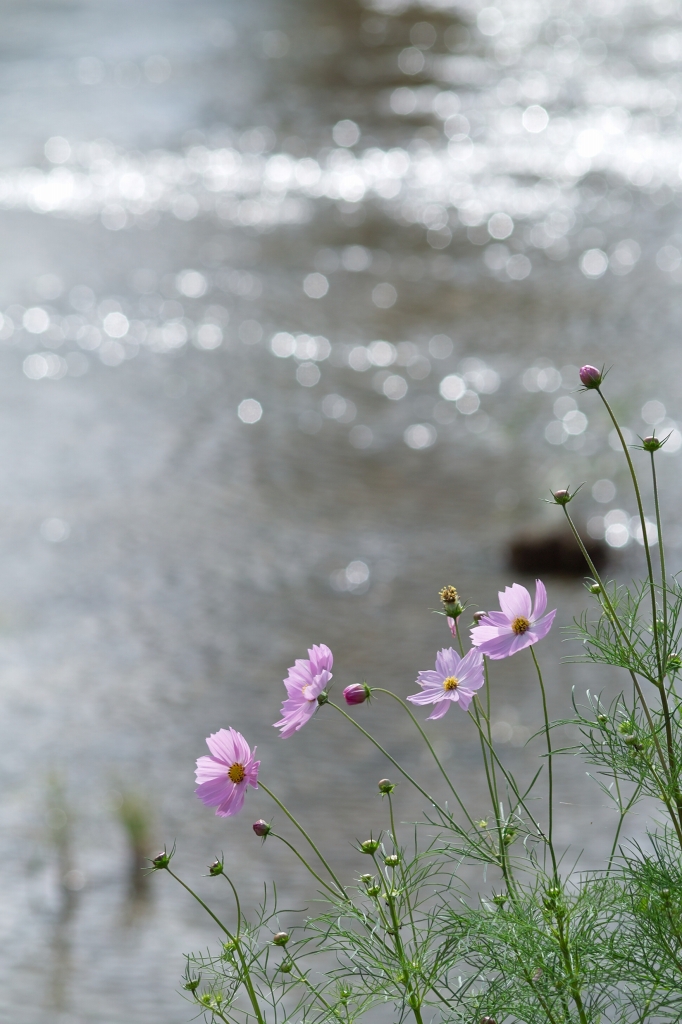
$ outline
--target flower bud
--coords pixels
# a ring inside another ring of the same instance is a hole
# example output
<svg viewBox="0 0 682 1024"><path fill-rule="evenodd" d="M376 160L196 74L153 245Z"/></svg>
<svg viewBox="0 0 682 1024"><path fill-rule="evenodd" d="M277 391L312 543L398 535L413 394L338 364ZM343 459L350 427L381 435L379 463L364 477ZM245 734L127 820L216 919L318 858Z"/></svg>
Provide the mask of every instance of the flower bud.
<svg viewBox="0 0 682 1024"><path fill-rule="evenodd" d="M379 791L383 794L388 794L392 793L395 788L395 784L391 783L389 779L381 779L378 784Z"/></svg>
<svg viewBox="0 0 682 1024"><path fill-rule="evenodd" d="M555 503L563 506L569 503L572 499L573 495L571 495L568 489L560 489L552 493Z"/></svg>
<svg viewBox="0 0 682 1024"><path fill-rule="evenodd" d="M580 368L579 373L580 381L586 389L596 389L601 385L603 378L602 372L594 366L588 364Z"/></svg>
<svg viewBox="0 0 682 1024"><path fill-rule="evenodd" d="M669 657L667 664L667 672L674 672L679 671L682 666L682 657L678 654L674 654Z"/></svg>
<svg viewBox="0 0 682 1024"><path fill-rule="evenodd" d="M373 880L373 875L367 873L362 875L361 875L359 880L365 884L370 884Z"/></svg>
<svg viewBox="0 0 682 1024"><path fill-rule="evenodd" d="M589 588L589 592L596 595L602 592L602 588L600 584L595 582L596 583L591 584Z"/></svg>
<svg viewBox="0 0 682 1024"><path fill-rule="evenodd" d="M483 610L479 610L473 614L473 620L475 625L478 625L485 616L486 618L487 612Z"/></svg>
<svg viewBox="0 0 682 1024"><path fill-rule="evenodd" d="M254 823L252 827L254 832L258 837L265 838L271 831L271 824L262 819L260 819Z"/></svg>
<svg viewBox="0 0 682 1024"><path fill-rule="evenodd" d="M278 970L282 973L290 973L293 967L293 963L289 960L285 960L279 967Z"/></svg>
<svg viewBox="0 0 682 1024"><path fill-rule="evenodd" d="M223 874L223 861L217 860L210 865L209 870L209 874L212 876L217 876Z"/></svg>
<svg viewBox="0 0 682 1024"><path fill-rule="evenodd" d="M317 697L317 705L322 706L329 701L329 695L327 691L323 690Z"/></svg>
<svg viewBox="0 0 682 1024"><path fill-rule="evenodd" d="M172 855L172 850L170 854L165 850L160 852L152 858L151 862L154 870L158 870L167 868L170 862Z"/></svg>
<svg viewBox="0 0 682 1024"><path fill-rule="evenodd" d="M489 1016L485 1016L480 1019L480 1024L497 1024L497 1023L493 1017Z"/></svg>
<svg viewBox="0 0 682 1024"><path fill-rule="evenodd" d="M384 859L384 863L389 867L394 867L398 865L400 861L400 858L398 854L388 854Z"/></svg>
<svg viewBox="0 0 682 1024"><path fill-rule="evenodd" d="M200 979L190 979L184 984L183 988L189 992L194 993L198 987L200 983Z"/></svg>
<svg viewBox="0 0 682 1024"><path fill-rule="evenodd" d="M450 617L457 619L463 613L464 609L455 586L444 586L439 593L439 596L446 614Z"/></svg>
<svg viewBox="0 0 682 1024"><path fill-rule="evenodd" d="M648 436L642 439L642 447L649 452L656 452L663 446L663 442L654 436Z"/></svg>
<svg viewBox="0 0 682 1024"><path fill-rule="evenodd" d="M497 894L492 896L492 901L495 905L502 908L507 901L507 896L503 894Z"/></svg>
<svg viewBox="0 0 682 1024"><path fill-rule="evenodd" d="M347 686L343 691L343 696L347 704L351 706L364 703L371 695L371 691L369 687L366 683L358 683Z"/></svg>
<svg viewBox="0 0 682 1024"><path fill-rule="evenodd" d="M362 842L360 846L361 852L367 854L374 854L380 846L379 840L369 839Z"/></svg>
<svg viewBox="0 0 682 1024"><path fill-rule="evenodd" d="M372 885L367 888L367 895L371 897L375 897L375 896L379 895L380 891L381 891L380 886L376 885Z"/></svg>
<svg viewBox="0 0 682 1024"><path fill-rule="evenodd" d="M604 726L608 724L609 720L607 715L603 714L597 714L597 720L600 726Z"/></svg>
<svg viewBox="0 0 682 1024"><path fill-rule="evenodd" d="M289 933L282 931L275 934L272 940L274 945L281 946L285 946L289 940Z"/></svg>

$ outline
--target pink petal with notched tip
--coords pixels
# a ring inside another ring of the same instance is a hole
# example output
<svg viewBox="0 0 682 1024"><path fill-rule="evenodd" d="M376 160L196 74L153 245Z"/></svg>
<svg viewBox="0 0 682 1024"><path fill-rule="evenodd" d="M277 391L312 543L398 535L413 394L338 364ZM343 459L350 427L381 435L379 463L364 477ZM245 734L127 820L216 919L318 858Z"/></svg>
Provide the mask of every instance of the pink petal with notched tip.
<svg viewBox="0 0 682 1024"><path fill-rule="evenodd" d="M509 650L509 654L510 656L527 647L537 642L538 638L536 634L531 630L529 630L523 634L516 636L514 636Z"/></svg>
<svg viewBox="0 0 682 1024"><path fill-rule="evenodd" d="M433 712L428 716L427 720L441 719L447 712L451 703L451 699L444 699L435 704Z"/></svg>
<svg viewBox="0 0 682 1024"><path fill-rule="evenodd" d="M553 623L556 613L556 609L550 612L538 621L533 623L532 630L539 640L544 638L548 633Z"/></svg>
<svg viewBox="0 0 682 1024"><path fill-rule="evenodd" d="M491 641L506 635L513 635L510 624L507 623L503 626L498 626L478 625L471 630L471 642L476 647L480 647L483 643Z"/></svg>
<svg viewBox="0 0 682 1024"><path fill-rule="evenodd" d="M241 786L234 786L232 791L220 805L216 808L216 815L225 817L237 814L243 807L245 796L245 787Z"/></svg>
<svg viewBox="0 0 682 1024"><path fill-rule="evenodd" d="M531 619L534 622L544 614L547 603L547 598L546 589L541 580L536 579L536 591L533 611Z"/></svg>
<svg viewBox="0 0 682 1024"><path fill-rule="evenodd" d="M477 647L479 651L493 660L498 660L503 658L509 656L511 645L516 636L511 632L480 642Z"/></svg>
<svg viewBox="0 0 682 1024"><path fill-rule="evenodd" d="M472 692L464 690L459 690L458 692L459 694L458 701L463 710L467 711L472 700L474 695Z"/></svg>
<svg viewBox="0 0 682 1024"><path fill-rule="evenodd" d="M224 773L222 779L214 779L203 783L197 786L195 793L206 806L215 806L220 804L226 799L234 785L227 777Z"/></svg>
<svg viewBox="0 0 682 1024"><path fill-rule="evenodd" d="M208 737L206 741L208 748L213 756L229 765L238 762L243 763L251 757L251 752L244 738L235 730L231 728L228 730L222 729Z"/></svg>
<svg viewBox="0 0 682 1024"><path fill-rule="evenodd" d="M416 694L408 696L407 700L415 704L421 705L430 704L442 700L443 691L441 683L437 686L432 686L424 689Z"/></svg>
<svg viewBox="0 0 682 1024"><path fill-rule="evenodd" d="M479 625L492 625L505 627L509 625L509 619L503 612L495 611L485 612L485 617L480 621Z"/></svg>
<svg viewBox="0 0 682 1024"><path fill-rule="evenodd" d="M510 622L519 617L526 618L530 620L532 607L530 595L526 588L516 583L510 587L506 587L504 592L499 592L498 595L502 612L507 616Z"/></svg>

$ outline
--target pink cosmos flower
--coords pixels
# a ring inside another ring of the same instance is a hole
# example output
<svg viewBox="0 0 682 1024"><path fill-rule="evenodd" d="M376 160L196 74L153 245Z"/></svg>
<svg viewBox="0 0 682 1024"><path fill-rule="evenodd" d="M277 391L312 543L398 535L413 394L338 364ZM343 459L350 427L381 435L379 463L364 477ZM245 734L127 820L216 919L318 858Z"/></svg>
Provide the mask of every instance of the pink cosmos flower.
<svg viewBox="0 0 682 1024"><path fill-rule="evenodd" d="M287 677L284 681L288 696L281 706L282 718L273 726L280 729L282 738L288 738L303 727L314 714L318 706L318 698L332 677L333 654L325 644L315 645L308 651L309 659L297 659L294 666L289 668Z"/></svg>
<svg viewBox="0 0 682 1024"><path fill-rule="evenodd" d="M545 586L540 580L536 580L535 606L531 610L531 598L527 588L515 583L498 594L501 611L487 612L481 619L479 624L471 630L471 642L482 653L494 660L498 660L512 655L546 636L552 625L556 613L556 609L544 615L547 599Z"/></svg>
<svg viewBox="0 0 682 1024"><path fill-rule="evenodd" d="M430 704L436 705L429 719L437 719L443 717L449 708L451 702L458 702L463 709L467 710L476 690L483 686L483 658L478 650L472 649L462 658L451 648L440 650L436 657L435 671L420 671L416 681L422 688L422 692L406 697L410 702L421 705Z"/></svg>
<svg viewBox="0 0 682 1024"><path fill-rule="evenodd" d="M254 760L256 748L252 752L243 736L238 732L231 728L229 730L221 729L216 733L209 736L206 741L211 756L202 756L197 759L196 777L197 787L194 792L206 806L216 806L216 815L226 817L235 815L242 809L247 785L257 788L258 770L261 762Z"/></svg>

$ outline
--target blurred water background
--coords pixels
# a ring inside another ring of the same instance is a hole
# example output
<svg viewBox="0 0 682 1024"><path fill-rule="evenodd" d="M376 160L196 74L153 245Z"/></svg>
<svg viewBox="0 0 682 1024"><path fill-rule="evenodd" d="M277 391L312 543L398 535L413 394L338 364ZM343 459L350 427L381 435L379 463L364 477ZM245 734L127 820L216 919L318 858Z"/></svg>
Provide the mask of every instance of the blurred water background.
<svg viewBox="0 0 682 1024"><path fill-rule="evenodd" d="M139 864L155 845L177 841L177 869L217 898L201 872L221 849L248 905L273 876L293 905L306 906L312 891L285 850L257 843L250 822L271 813L264 793L251 794L241 819L218 820L193 798L193 764L208 732L233 724L259 745L265 779L315 826L348 879L362 869L350 843L384 824L374 785L387 768L328 708L296 738L281 744L274 731L286 669L314 641L333 647L337 686L364 679L406 693L450 636L434 609L443 583L485 608L511 577L505 565L507 542L518 530L551 528L559 511L541 503L549 487L584 482L579 515L592 537L605 538L620 574L638 570L641 553L623 462L594 396L575 393L580 362L613 364L608 388L633 437L656 430L672 434L661 460L673 570L680 568L680 342L682 266L682 13L674 0L502 0L473 2L222 0L2 0L0 86L0 672L0 1017L15 1024L182 1024L192 1013L177 993L183 952L212 942L215 931L166 876L140 882ZM521 654L493 672L496 736L520 772L531 770L537 698L528 659ZM612 822L581 763L562 764L563 840L592 864L610 842ZM431 733L477 812L487 813L469 720L452 712ZM557 662L566 651L558 626L543 648L554 714L567 714L571 687L612 685L605 672ZM380 702L357 712L435 788L438 784L405 722ZM586 603L579 581L546 579L562 626ZM402 785L398 801L404 821L418 817L421 803Z"/></svg>

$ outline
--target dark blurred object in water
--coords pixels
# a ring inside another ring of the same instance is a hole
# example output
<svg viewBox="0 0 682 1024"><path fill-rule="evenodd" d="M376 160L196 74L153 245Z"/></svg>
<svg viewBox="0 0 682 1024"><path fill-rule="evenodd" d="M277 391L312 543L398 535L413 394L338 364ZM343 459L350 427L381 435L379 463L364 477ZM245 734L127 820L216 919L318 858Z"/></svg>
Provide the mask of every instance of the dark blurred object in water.
<svg viewBox="0 0 682 1024"><path fill-rule="evenodd" d="M129 850L129 896L135 899L145 899L148 893L148 875L146 870L149 866L149 857L151 845L150 832L150 811L145 801L135 793L127 792L122 795L116 809L117 815L127 837Z"/></svg>
<svg viewBox="0 0 682 1024"><path fill-rule="evenodd" d="M589 574L589 568L571 533L561 531L541 532L520 533L509 542L508 557L510 568L528 575L536 574L572 576L583 576ZM608 559L608 549L605 542L591 538L583 538L586 548L597 570L601 571Z"/></svg>

